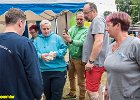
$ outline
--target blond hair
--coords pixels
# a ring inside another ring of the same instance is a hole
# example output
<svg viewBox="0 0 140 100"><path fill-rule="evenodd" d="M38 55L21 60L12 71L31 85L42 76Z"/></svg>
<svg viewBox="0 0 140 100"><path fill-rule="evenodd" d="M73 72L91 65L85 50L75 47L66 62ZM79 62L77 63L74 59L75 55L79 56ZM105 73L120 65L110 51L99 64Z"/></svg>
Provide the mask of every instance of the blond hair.
<svg viewBox="0 0 140 100"><path fill-rule="evenodd" d="M47 24L51 26L51 22L48 20L42 20L40 23L40 27L45 24Z"/></svg>

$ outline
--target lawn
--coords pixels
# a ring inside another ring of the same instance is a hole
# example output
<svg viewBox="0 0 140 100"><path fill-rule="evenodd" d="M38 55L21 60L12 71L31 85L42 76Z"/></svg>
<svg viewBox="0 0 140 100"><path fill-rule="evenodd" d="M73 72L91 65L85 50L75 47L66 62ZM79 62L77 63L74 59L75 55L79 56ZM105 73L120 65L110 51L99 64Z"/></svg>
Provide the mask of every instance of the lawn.
<svg viewBox="0 0 140 100"><path fill-rule="evenodd" d="M64 96L69 93L70 88L69 85L69 81L68 76L64 87L63 93L63 97ZM101 90L104 91L102 88L104 85L105 87L106 79L106 74L105 72L102 76L101 85ZM78 86L76 87L77 89L76 95L78 96L79 91ZM88 96L86 94L86 100L88 100ZM64 100L72 100L70 99L61 99ZM80 100L78 98L75 100ZM77 84L77 83L76 82L76 84Z"/></svg>

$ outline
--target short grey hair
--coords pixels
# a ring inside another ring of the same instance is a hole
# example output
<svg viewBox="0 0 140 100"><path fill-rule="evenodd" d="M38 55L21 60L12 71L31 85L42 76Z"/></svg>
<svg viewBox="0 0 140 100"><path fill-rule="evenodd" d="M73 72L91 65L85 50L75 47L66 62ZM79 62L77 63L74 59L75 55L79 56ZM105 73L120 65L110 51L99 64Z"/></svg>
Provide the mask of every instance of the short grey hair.
<svg viewBox="0 0 140 100"><path fill-rule="evenodd" d="M49 24L51 27L51 22L48 20L42 20L40 23L40 27L45 24Z"/></svg>
<svg viewBox="0 0 140 100"><path fill-rule="evenodd" d="M80 14L84 15L85 14L81 11L80 11L76 13L76 16Z"/></svg>

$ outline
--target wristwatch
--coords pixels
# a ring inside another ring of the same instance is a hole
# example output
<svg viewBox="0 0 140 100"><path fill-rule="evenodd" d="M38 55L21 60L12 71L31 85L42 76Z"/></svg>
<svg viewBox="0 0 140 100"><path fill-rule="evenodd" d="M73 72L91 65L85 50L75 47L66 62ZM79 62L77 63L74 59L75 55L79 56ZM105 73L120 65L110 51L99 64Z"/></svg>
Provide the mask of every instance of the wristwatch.
<svg viewBox="0 0 140 100"><path fill-rule="evenodd" d="M94 64L94 61L89 60L88 62L91 64Z"/></svg>

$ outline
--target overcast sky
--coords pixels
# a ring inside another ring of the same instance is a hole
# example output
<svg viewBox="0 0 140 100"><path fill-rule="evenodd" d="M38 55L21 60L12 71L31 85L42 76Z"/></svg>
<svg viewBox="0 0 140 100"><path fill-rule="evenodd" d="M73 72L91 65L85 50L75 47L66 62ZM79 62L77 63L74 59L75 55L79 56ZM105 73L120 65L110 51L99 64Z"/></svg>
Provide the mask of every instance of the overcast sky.
<svg viewBox="0 0 140 100"><path fill-rule="evenodd" d="M85 1L91 2L95 2L95 3L97 6L98 12L101 14L105 12L103 11L112 11L110 12L118 11L116 9L115 0L87 0Z"/></svg>

